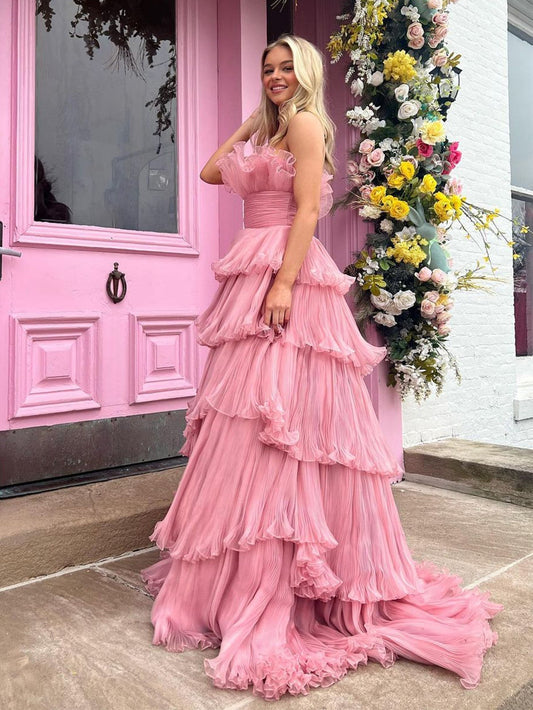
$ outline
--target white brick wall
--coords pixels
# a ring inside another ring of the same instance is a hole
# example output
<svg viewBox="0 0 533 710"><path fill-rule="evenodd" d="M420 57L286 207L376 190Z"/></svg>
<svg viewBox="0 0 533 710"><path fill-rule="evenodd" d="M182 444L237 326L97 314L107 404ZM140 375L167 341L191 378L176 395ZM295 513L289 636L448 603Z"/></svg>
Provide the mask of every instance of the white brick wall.
<svg viewBox="0 0 533 710"><path fill-rule="evenodd" d="M463 381L459 385L450 371L443 393L418 404L410 397L403 406L404 446L449 437L453 437L533 448L533 419L515 422L513 416L513 401L516 391L516 365L514 351L514 317L511 249L494 238L491 253L498 274L506 282L492 284L493 294L460 291L456 293L449 347L457 359ZM448 115L447 134L451 140L458 140L464 157L453 173L462 180L464 193L471 202L491 208L499 207L506 216L511 216L507 57L507 0L479 0L475 3L462 0L451 7L448 46L452 52L461 54L461 89ZM473 243L456 232L450 244L455 268L474 264L483 256ZM512 226L505 220L499 220L510 239Z"/></svg>

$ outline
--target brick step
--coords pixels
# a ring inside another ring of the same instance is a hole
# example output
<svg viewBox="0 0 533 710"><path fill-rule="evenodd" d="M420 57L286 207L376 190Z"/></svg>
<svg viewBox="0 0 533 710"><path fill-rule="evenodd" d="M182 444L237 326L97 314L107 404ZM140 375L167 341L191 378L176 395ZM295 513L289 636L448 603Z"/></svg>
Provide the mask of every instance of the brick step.
<svg viewBox="0 0 533 710"><path fill-rule="evenodd" d="M143 474L4 500L0 501L0 573L1 587L59 571L65 567L86 564L131 551L151 547L149 537L156 522L165 516L185 468L183 466L164 470L158 470Z"/></svg>
<svg viewBox="0 0 533 710"><path fill-rule="evenodd" d="M529 449L452 438L418 445L404 449L406 480L499 500L533 508L533 451Z"/></svg>

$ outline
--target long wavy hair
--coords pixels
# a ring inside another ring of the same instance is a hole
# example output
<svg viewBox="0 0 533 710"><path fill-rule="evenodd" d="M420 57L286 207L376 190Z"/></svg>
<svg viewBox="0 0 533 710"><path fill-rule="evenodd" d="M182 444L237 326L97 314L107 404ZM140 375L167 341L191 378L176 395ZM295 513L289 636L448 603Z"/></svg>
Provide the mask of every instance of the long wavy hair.
<svg viewBox="0 0 533 710"><path fill-rule="evenodd" d="M278 108L267 96L263 85L261 101L257 118L252 130L256 145L269 144L274 147L280 143L286 135L290 119L298 112L304 110L311 112L318 117L323 127L325 143L325 163L327 171L333 174L335 170L333 154L335 134L335 125L329 116L326 108L324 96L324 61L322 53L310 42L300 37L288 34L283 34L264 49L261 59L261 79L263 75L263 67L267 54L276 46L288 47L292 54L295 75L299 83L293 96Z"/></svg>

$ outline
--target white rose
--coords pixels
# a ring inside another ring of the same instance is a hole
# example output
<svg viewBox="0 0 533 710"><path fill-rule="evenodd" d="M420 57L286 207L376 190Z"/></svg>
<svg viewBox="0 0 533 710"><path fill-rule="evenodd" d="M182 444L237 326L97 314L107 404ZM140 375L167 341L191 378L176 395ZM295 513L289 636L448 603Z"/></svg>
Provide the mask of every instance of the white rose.
<svg viewBox="0 0 533 710"><path fill-rule="evenodd" d="M393 299L392 299L388 306L384 309L388 314L396 316L401 314L402 312L402 308L401 308L395 303Z"/></svg>
<svg viewBox="0 0 533 710"><path fill-rule="evenodd" d="M395 318L391 315L384 313L376 313L373 317L376 322L381 325L388 327L393 327L396 323Z"/></svg>
<svg viewBox="0 0 533 710"><path fill-rule="evenodd" d="M380 223L380 228L383 232L388 233L390 234L393 230L394 226L394 224L391 220L387 219L383 219Z"/></svg>
<svg viewBox="0 0 533 710"><path fill-rule="evenodd" d="M394 91L397 101L402 102L406 100L408 96L409 92L409 86L404 83L395 88Z"/></svg>
<svg viewBox="0 0 533 710"><path fill-rule="evenodd" d="M415 293L409 290L404 291L400 291L395 294L393 299L394 304L403 310L410 308L415 304L416 300Z"/></svg>
<svg viewBox="0 0 533 710"><path fill-rule="evenodd" d="M364 219L377 219L381 214L381 209L374 205L366 205L359 210L359 215Z"/></svg>
<svg viewBox="0 0 533 710"><path fill-rule="evenodd" d="M378 86L383 83L384 79L384 74L380 71L375 71L370 77L368 81L369 81L370 84L374 86Z"/></svg>
<svg viewBox="0 0 533 710"><path fill-rule="evenodd" d="M371 294L370 299L374 307L385 311L392 302L392 294L382 288L379 295Z"/></svg>
<svg viewBox="0 0 533 710"><path fill-rule="evenodd" d="M405 101L400 105L398 112L398 119L403 120L411 118L417 114L419 110L421 105L419 101L415 100L411 100Z"/></svg>

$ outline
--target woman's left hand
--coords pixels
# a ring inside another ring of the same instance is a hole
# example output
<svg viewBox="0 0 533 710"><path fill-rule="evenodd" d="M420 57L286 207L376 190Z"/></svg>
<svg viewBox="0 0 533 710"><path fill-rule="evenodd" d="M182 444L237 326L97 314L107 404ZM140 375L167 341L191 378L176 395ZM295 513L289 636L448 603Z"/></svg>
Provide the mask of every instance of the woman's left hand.
<svg viewBox="0 0 533 710"><path fill-rule="evenodd" d="M274 283L267 293L263 305L263 319L266 325L270 326L277 330L285 325L289 321L292 298L292 291L290 287L286 285L274 282Z"/></svg>

